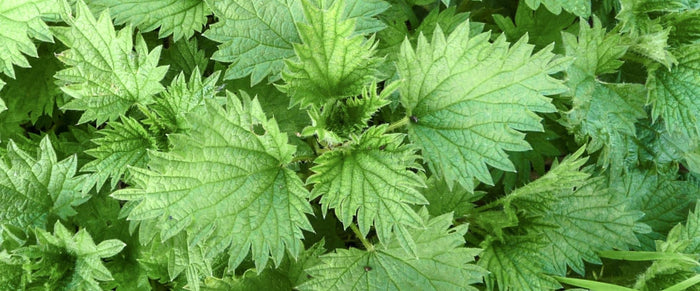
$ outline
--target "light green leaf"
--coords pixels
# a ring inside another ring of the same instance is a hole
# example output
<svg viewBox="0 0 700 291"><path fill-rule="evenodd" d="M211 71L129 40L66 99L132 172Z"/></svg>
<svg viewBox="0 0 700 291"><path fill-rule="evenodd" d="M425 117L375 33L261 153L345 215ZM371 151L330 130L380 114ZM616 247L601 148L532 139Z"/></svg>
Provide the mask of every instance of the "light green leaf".
<svg viewBox="0 0 700 291"><path fill-rule="evenodd" d="M10 255L5 249L0 252L0 289L5 290L22 290L22 275L24 274L24 270L22 268L22 259L19 257Z"/></svg>
<svg viewBox="0 0 700 291"><path fill-rule="evenodd" d="M396 242L376 246L374 250L338 249L333 253L321 257L321 263L307 270L313 279L298 287L301 290L478 290L470 285L481 282L483 276L487 272L471 263L481 250L464 247L464 237L467 230L466 225L451 228L452 216L447 214L429 220L427 211L423 210L421 216L427 228L421 229L413 229L409 231L412 238L416 243L418 252L417 256L408 253Z"/></svg>
<svg viewBox="0 0 700 291"><path fill-rule="evenodd" d="M188 128L186 115L200 107L203 107L206 100L212 100L218 91L216 83L220 75L219 70L203 80L199 70L196 66L187 82L183 72L176 76L167 89L154 99L155 103L147 107L155 113L156 118L146 121L154 124L165 133L182 132Z"/></svg>
<svg viewBox="0 0 700 291"><path fill-rule="evenodd" d="M562 276L567 273L567 266L581 275L585 273L583 261L602 264L596 252L615 249L624 250L630 245L640 245L635 235L636 223L644 214L638 211L627 210L624 199L614 192L600 187L601 183L594 180L573 191L564 191L556 196L557 202L553 203L552 210L533 220L534 226L527 231L539 236L550 245L541 250L554 269L549 271Z"/></svg>
<svg viewBox="0 0 700 291"><path fill-rule="evenodd" d="M323 247L324 241L322 240L303 251L298 259L285 259L281 266L275 269L268 268L261 272L258 272L254 269L247 269L242 275L222 278L209 277L204 280L204 285L201 290L236 291L263 290L291 290L296 286L308 281L310 277L305 270L315 265L320 263L320 257L325 251Z"/></svg>
<svg viewBox="0 0 700 291"><path fill-rule="evenodd" d="M678 64L669 70L662 68L650 71L649 77L646 85L649 91L649 100L652 105L652 117L656 120L662 117L665 122L667 130L672 133L679 132L691 138L697 138L700 134L700 117L698 113L700 109L700 101L695 97L700 95L700 86L696 86L700 80L700 45L686 45L677 50Z"/></svg>
<svg viewBox="0 0 700 291"><path fill-rule="evenodd" d="M567 56L575 57L573 64L568 71L570 77L574 79L566 82L572 84L577 84L584 81L588 78L615 72L623 63L621 59L627 51L629 45L625 43L621 35L616 33L608 33L597 17L594 17L592 27L583 21L579 23L578 36L564 31L562 39ZM570 87L575 88L576 85Z"/></svg>
<svg viewBox="0 0 700 291"><path fill-rule="evenodd" d="M285 274L276 269L265 269L262 273L258 274L255 269L247 269L241 276L234 278L228 278L220 279L212 277L206 278L202 290L209 291L237 291L260 290L293 290L293 286Z"/></svg>
<svg viewBox="0 0 700 291"><path fill-rule="evenodd" d="M75 177L77 165L77 156L72 156L62 161L58 161L51 143L45 136L37 150L37 157L31 156L22 150L11 140L7 146L7 153L3 155L0 161L0 201L0 224L11 224L17 227L24 228L39 227L43 229L50 220L58 218L64 219L76 214L73 207L81 204L89 198L83 190L83 183L85 176Z"/></svg>
<svg viewBox="0 0 700 291"><path fill-rule="evenodd" d="M111 179L110 188L114 190L116 186L126 172L129 166L140 167L145 167L148 160L146 154L147 150L157 150L155 138L136 120L128 117L121 116L121 122L111 122L107 124L110 126L97 132L103 136L92 140L98 146L85 152L95 158L82 167L81 171L91 172L98 192L107 179Z"/></svg>
<svg viewBox="0 0 700 291"><path fill-rule="evenodd" d="M560 284L550 276L544 274L543 270L547 269L547 265L548 259L542 254L541 249L547 245L530 238L516 237L509 237L506 242L492 241L486 242L482 244L484 250L479 259L478 264L486 269L491 273L486 281L488 286L493 289L493 279L495 279L498 285L498 290L519 290L531 290L535 291L540 290L551 290L561 288Z"/></svg>
<svg viewBox="0 0 700 291"><path fill-rule="evenodd" d="M553 112L557 110L545 96L563 92L567 89L562 83L548 75L563 70L569 59L555 59L550 46L531 56L533 45L528 45L525 37L511 47L502 36L491 44L488 32L470 38L468 23L464 23L447 37L438 29L434 34L430 45L424 37L420 37L415 51L407 41L403 44L398 62L399 73L404 80L401 91L401 101L412 120L409 126L409 138L419 146L432 171L444 177L450 186L456 181L468 189L473 189L475 179L493 185L487 164L506 171L514 171L514 166L508 159L506 151L525 151L531 148L524 140L524 134L518 131L543 131L540 119L534 112Z"/></svg>
<svg viewBox="0 0 700 291"><path fill-rule="evenodd" d="M623 193L627 197L628 209L640 211L646 214L638 221L651 227L652 233L636 234L645 250L655 250L655 240L663 240L670 229L675 225L685 220L689 207L693 201L700 198L698 188L688 181L680 181L671 176L658 173L654 170L633 170L621 177L614 179L612 187L619 188L615 191Z"/></svg>
<svg viewBox="0 0 700 291"><path fill-rule="evenodd" d="M641 63L649 63L647 59L652 60L661 64L668 68L670 68L678 62L675 56L669 50L668 40L670 31L670 28L664 28L660 25L653 23L650 28L648 28L638 33L634 32L629 39L630 45L629 51L633 53L631 59L639 58Z"/></svg>
<svg viewBox="0 0 700 291"><path fill-rule="evenodd" d="M577 16L584 17L589 17L591 13L591 0L525 0L525 3L529 6L534 10L538 8L540 4L543 4L548 10L557 15L561 13L562 9L573 14Z"/></svg>
<svg viewBox="0 0 700 291"><path fill-rule="evenodd" d="M234 268L246 257L250 250L258 270L263 270L270 256L278 266L287 250L294 257L302 250L302 230L312 230L305 213L312 213L307 200L309 194L296 174L284 166L291 162L295 148L287 143L287 135L280 132L274 120L267 120L256 99L251 101L245 94L242 103L234 94L229 94L225 110L213 101L207 101L206 109L189 115L191 129L185 134L172 134L169 139L174 148L168 153L150 152L149 169L132 168L132 174L137 187L118 191L111 195L119 200L139 201L129 215L129 220L149 222L158 225L150 230L142 228L141 237L148 241L160 230L161 239L165 240L180 232L186 231L190 239L206 239L212 255L222 253L229 247L229 267Z"/></svg>
<svg viewBox="0 0 700 291"><path fill-rule="evenodd" d="M211 275L211 259L207 257L206 250L204 246L188 243L192 239L186 232L182 232L166 240L162 241L158 235L146 245L139 248L137 258L139 267L144 268L148 278L159 278L173 282L178 282L187 283L188 288L195 290L199 287L200 283L199 277ZM141 225L139 231L140 235L145 233L147 229L152 230L157 228L157 221L144 221Z"/></svg>
<svg viewBox="0 0 700 291"><path fill-rule="evenodd" d="M689 243L682 252L689 254L700 254L700 199L696 201L695 209L689 214L686 222L680 230L679 239L685 240L689 241Z"/></svg>
<svg viewBox="0 0 700 291"><path fill-rule="evenodd" d="M219 50L213 54L212 59L223 62L231 63L225 74L224 79L239 79L251 75L251 85L259 83L269 75L277 76L284 66L283 60L294 56L293 43L301 42L294 23L304 20L300 0L228 0L218 1L206 0L209 5L220 20L204 33L205 37L220 43Z"/></svg>
<svg viewBox="0 0 700 291"><path fill-rule="evenodd" d="M675 284L683 285L685 281L697 277L700 273L700 203L696 203L695 210L690 213L685 224L678 224L669 232L666 241L656 240L656 252L629 252L621 254L623 259L628 256L638 257L641 259L655 260L638 278L634 286L635 290L661 290L670 287Z"/></svg>
<svg viewBox="0 0 700 291"><path fill-rule="evenodd" d="M386 27L386 24L382 21L373 17L378 15L388 9L391 5L385 1L379 0L345 0L346 5L343 14L346 19L356 18L355 33L365 35L380 31ZM334 4L337 0L324 0L327 5ZM320 0L312 0L316 2Z"/></svg>
<svg viewBox="0 0 700 291"><path fill-rule="evenodd" d="M3 53L0 56L0 73L4 73L14 79L15 77L13 65L26 68L31 67L24 54L35 58L39 56L32 39L39 40L45 42L53 42L53 38L49 28L42 18L48 14L58 14L63 1L49 0L8 0L0 2L0 28L0 49Z"/></svg>
<svg viewBox="0 0 700 291"><path fill-rule="evenodd" d="M77 16L68 19L69 27L57 27L52 30L58 39L70 48L56 56L69 67L59 72L54 76L64 83L61 89L74 99L64 105L64 109L84 111L79 123L95 120L100 124L108 120L112 120L125 113L132 105L153 103L152 96L164 90L160 82L167 71L167 67L157 67L161 46L149 52L141 35L136 34L136 44L133 43L133 30L127 27L116 33L108 14L104 13L96 20L81 0L77 3Z"/></svg>
<svg viewBox="0 0 700 291"><path fill-rule="evenodd" d="M362 97L353 97L342 100L337 100L333 103L328 103L320 109L312 107L307 111L313 125L305 127L301 133L302 136L315 136L321 141L330 144L338 144L344 141L353 133L357 133L367 127L369 121L376 112L381 108L389 104L388 96L395 91L399 84L398 82L388 84L383 90L381 94L377 94L377 85L374 81L370 86L366 87L362 92Z"/></svg>
<svg viewBox="0 0 700 291"><path fill-rule="evenodd" d="M616 72L623 63L620 59L624 56L629 47L618 33L607 33L598 19L594 17L592 27L581 21L578 38L574 34L564 33L563 39L567 56L575 57L575 61L567 71L568 78L567 83L571 90L566 94L572 97L572 108L564 114L561 122L568 130L574 134L579 144L588 144L588 152L593 153L602 149L601 155L598 159L599 164L604 168L610 167L613 175L618 175L622 170L624 164L623 160L627 154L628 149L624 145L627 138L635 136L636 130L635 123L646 116L644 108L647 91L643 85L629 83L625 84L607 83L599 80L599 76Z"/></svg>
<svg viewBox="0 0 700 291"><path fill-rule="evenodd" d="M49 289L56 290L101 290L98 281L109 281L114 279L111 274L100 259L114 256L124 248L125 244L118 240L106 240L96 245L88 232L83 229L74 234L57 221L53 228L55 234L51 234L41 229L36 229L37 244L20 249L16 253L24 255L31 259L36 261L36 265L32 267L34 273L32 277L47 277L44 286Z"/></svg>
<svg viewBox="0 0 700 291"><path fill-rule="evenodd" d="M366 40L363 36L354 33L356 21L352 18L348 19L343 16L345 0L337 0L327 9L319 8L309 0L302 0L302 6L307 23L297 23L302 44L295 44L294 49L297 59L285 61L285 68L282 73L285 84L279 88L290 95L294 104L300 104L302 108L311 105L319 107L330 101L358 95L366 85L373 81L374 77L377 73L377 67L381 59L373 57L374 45L373 38Z"/></svg>
<svg viewBox="0 0 700 291"><path fill-rule="evenodd" d="M300 36L297 32L296 23L304 22L304 15L301 0L206 0L220 21L205 32L204 36L221 44L212 57L214 60L231 63L225 74L224 79L238 79L251 75L251 85L256 85L269 75L271 82L280 79L279 74L284 67L284 60L295 56L293 44L302 42ZM377 31L383 28L384 24L372 17L389 7L384 1L372 0L347 0L341 19L356 19L357 26L353 28L359 33L369 33ZM325 5L332 5L336 1L325 1Z"/></svg>
<svg viewBox="0 0 700 291"><path fill-rule="evenodd" d="M624 30L629 31L633 31L641 29L648 25L649 19L648 13L660 13L678 11L688 8L683 2L684 0L620 0L620 10L616 16L616 19L620 20Z"/></svg>
<svg viewBox="0 0 700 291"><path fill-rule="evenodd" d="M353 222L353 216L357 218L359 229L365 237L370 230L370 226L374 225L380 241L386 242L390 239L392 231L406 233L406 226L421 227L422 220L411 207L417 204L428 204L417 188L424 187L423 179L411 170L423 170L418 162L415 148L408 145L401 145L406 135L400 134L385 134L386 126L370 128L359 136L353 134L349 146L324 153L315 160L315 166L311 169L314 173L306 182L314 185L312 192L312 199L321 195L321 202L324 213L330 208L334 209L338 218L346 227ZM404 247L411 248L413 244L408 240Z"/></svg>
<svg viewBox="0 0 700 291"><path fill-rule="evenodd" d="M99 12L109 9L111 15L115 20L115 25L128 24L137 27L143 32L147 32L159 29L158 34L160 38L164 38L173 35L173 40L177 41L182 38L190 38L195 32L200 32L207 21L207 17L211 12L203 0L91 0L87 3L96 11Z"/></svg>
<svg viewBox="0 0 700 291"><path fill-rule="evenodd" d="M504 207L506 212L514 215L517 210L531 216L533 212L540 214L551 209L551 203L556 200L559 193L573 189L585 185L591 174L581 168L587 161L589 157L582 157L584 151L582 147L578 151L563 159L561 163L555 162L547 173L543 176L534 181L514 190L504 198Z"/></svg>
<svg viewBox="0 0 700 291"><path fill-rule="evenodd" d="M565 113L562 122L570 131L574 133L579 144L588 144L587 151L593 153L602 150L601 155L598 159L603 168L611 168L613 174L620 173L624 165L623 160L628 151L624 142L626 137L634 137L636 133L635 123L646 116L643 105L646 93L644 86L639 84L612 84L599 82L592 77L579 84L576 88L572 88L575 92L573 108Z"/></svg>

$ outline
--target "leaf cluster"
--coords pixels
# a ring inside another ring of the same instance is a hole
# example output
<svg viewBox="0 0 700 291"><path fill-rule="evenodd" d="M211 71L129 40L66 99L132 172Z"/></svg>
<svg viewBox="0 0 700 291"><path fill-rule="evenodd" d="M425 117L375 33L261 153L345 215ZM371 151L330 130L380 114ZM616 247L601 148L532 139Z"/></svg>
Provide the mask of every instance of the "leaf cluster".
<svg viewBox="0 0 700 291"><path fill-rule="evenodd" d="M0 290L555 290L574 287L595 290L700 290L700 15L700 2L692 0L182 0L0 0Z"/></svg>

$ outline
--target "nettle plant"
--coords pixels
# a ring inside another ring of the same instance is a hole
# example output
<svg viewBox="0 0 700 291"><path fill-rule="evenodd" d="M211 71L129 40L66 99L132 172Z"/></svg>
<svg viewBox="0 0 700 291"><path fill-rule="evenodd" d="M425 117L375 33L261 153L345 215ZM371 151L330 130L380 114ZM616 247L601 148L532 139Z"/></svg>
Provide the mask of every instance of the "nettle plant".
<svg viewBox="0 0 700 291"><path fill-rule="evenodd" d="M5 146L0 151L0 290L545 290L580 287L596 290L700 290L700 83L700 1L688 0L463 0L0 0L0 139Z"/></svg>

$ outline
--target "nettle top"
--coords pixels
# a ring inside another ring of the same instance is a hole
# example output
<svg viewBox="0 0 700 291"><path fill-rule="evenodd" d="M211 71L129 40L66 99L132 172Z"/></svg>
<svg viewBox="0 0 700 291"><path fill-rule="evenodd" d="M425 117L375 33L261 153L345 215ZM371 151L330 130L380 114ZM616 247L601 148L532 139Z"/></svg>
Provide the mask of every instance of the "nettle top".
<svg viewBox="0 0 700 291"><path fill-rule="evenodd" d="M0 290L549 290L580 287L595 290L700 290L700 51L700 1L688 0L451 0L0 0L0 140L4 145L0 151Z"/></svg>

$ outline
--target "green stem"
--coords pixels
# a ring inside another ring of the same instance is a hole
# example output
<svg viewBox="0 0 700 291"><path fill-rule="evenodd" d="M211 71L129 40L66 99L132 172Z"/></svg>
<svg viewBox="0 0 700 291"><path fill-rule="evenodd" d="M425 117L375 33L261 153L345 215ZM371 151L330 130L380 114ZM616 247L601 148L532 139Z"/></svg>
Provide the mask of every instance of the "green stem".
<svg viewBox="0 0 700 291"><path fill-rule="evenodd" d="M504 198L508 196L504 196L485 205L483 205L474 209L477 212L482 212L499 206L503 205Z"/></svg>
<svg viewBox="0 0 700 291"><path fill-rule="evenodd" d="M292 163L299 162L308 162L313 161L316 157L317 156L309 155L305 155L301 156L297 156L292 159Z"/></svg>
<svg viewBox="0 0 700 291"><path fill-rule="evenodd" d="M374 247L362 234L356 225L354 223L350 225L350 227L357 238L359 238L363 245L367 251L374 251Z"/></svg>
<svg viewBox="0 0 700 291"><path fill-rule="evenodd" d="M391 132L397 129L406 125L410 122L410 118L407 116L405 116L405 117L397 121L390 124L387 129L386 132Z"/></svg>
<svg viewBox="0 0 700 291"><path fill-rule="evenodd" d="M406 15L409 19L409 21L412 27L410 28L414 29L419 26L418 25L418 21L419 22L418 18L414 12L411 5L410 5L404 0L399 0L400 7L403 8L404 11Z"/></svg>

